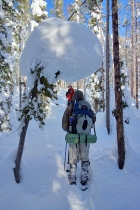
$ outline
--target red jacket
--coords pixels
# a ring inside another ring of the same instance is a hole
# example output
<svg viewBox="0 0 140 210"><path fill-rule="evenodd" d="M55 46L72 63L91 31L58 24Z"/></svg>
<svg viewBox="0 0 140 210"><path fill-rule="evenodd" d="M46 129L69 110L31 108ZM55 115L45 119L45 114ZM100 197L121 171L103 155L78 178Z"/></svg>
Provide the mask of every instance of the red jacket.
<svg viewBox="0 0 140 210"><path fill-rule="evenodd" d="M68 101L72 100L72 97L74 93L74 89L72 88L73 87L69 88L66 94L66 99L67 97Z"/></svg>

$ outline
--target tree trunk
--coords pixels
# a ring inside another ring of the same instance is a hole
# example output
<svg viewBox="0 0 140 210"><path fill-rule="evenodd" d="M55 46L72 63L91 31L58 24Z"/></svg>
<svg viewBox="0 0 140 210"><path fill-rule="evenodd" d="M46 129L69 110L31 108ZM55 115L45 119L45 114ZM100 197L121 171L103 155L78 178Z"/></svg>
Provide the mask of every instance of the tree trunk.
<svg viewBox="0 0 140 210"><path fill-rule="evenodd" d="M132 5L132 67L131 72L132 70L131 75L131 96L135 98L136 100L136 79L135 75L136 71L135 54L136 53L135 46L136 48L135 35L135 17L134 4L134 0L131 1Z"/></svg>
<svg viewBox="0 0 140 210"><path fill-rule="evenodd" d="M22 129L22 131L20 135L20 139L18 149L16 158L15 162L16 166L15 165L14 171L15 179L17 183L20 183L20 166L23 152L25 139L28 126L29 122L29 118L28 120L27 116L25 116L24 125ZM34 87L29 94L29 98L32 97L32 99L35 98L37 98L37 92L36 92L38 84L38 80L37 79L34 83Z"/></svg>
<svg viewBox="0 0 140 210"><path fill-rule="evenodd" d="M20 139L18 149L16 158L15 162L16 166L15 165L14 171L15 179L17 183L20 183L20 166L23 152L25 139L28 126L29 122L29 120L27 119L25 119L24 124L25 124L23 128L22 127L22 131L20 135Z"/></svg>
<svg viewBox="0 0 140 210"><path fill-rule="evenodd" d="M103 62L102 63L102 98L103 110L104 113L105 109L105 102L104 93L105 91L104 86L104 82L105 78L104 75Z"/></svg>
<svg viewBox="0 0 140 210"><path fill-rule="evenodd" d="M22 90L21 83L21 79L20 68L19 70L19 106L21 109L22 99ZM22 49L22 37L21 39L22 30L20 26L19 31L19 55L21 55Z"/></svg>
<svg viewBox="0 0 140 210"><path fill-rule="evenodd" d="M138 34L137 21L137 16L136 19L136 108L139 109L139 105L138 94L138 46L137 48L138 44Z"/></svg>
<svg viewBox="0 0 140 210"><path fill-rule="evenodd" d="M21 108L22 102L22 94L21 81L21 74L19 72L19 108Z"/></svg>
<svg viewBox="0 0 140 210"><path fill-rule="evenodd" d="M115 114L116 120L117 137L118 147L118 163L119 169L123 169L125 158L125 148L124 137L123 118L123 111L122 102L121 83L120 70L119 53L119 49L118 30L118 13L117 0L112 0L112 18L113 36L113 55L114 65L115 83L115 93L116 111L116 116Z"/></svg>
<svg viewBox="0 0 140 210"><path fill-rule="evenodd" d="M127 70L128 71L128 47L125 47L125 57L126 63L125 67ZM128 83L126 83L126 87L130 87L130 72L128 72L127 78L128 79ZM126 25L126 37L125 41L127 44L128 40L128 22Z"/></svg>
<svg viewBox="0 0 140 210"><path fill-rule="evenodd" d="M79 82L77 80L77 91L79 88Z"/></svg>
<svg viewBox="0 0 140 210"><path fill-rule="evenodd" d="M106 8L107 12L106 19L106 125L108 133L109 135L110 131L110 92L109 81L110 83L109 78L110 60L109 45L109 1L111 0L107 0Z"/></svg>
<svg viewBox="0 0 140 210"><path fill-rule="evenodd" d="M86 100L86 78L84 78L84 97Z"/></svg>

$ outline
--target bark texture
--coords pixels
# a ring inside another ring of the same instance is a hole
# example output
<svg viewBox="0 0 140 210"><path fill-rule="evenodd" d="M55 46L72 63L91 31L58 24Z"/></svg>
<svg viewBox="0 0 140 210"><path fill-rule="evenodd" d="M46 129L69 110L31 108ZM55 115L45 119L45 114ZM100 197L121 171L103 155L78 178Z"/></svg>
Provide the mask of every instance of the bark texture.
<svg viewBox="0 0 140 210"><path fill-rule="evenodd" d="M20 183L20 166L23 152L25 139L28 126L29 122L28 118L27 120L26 118L24 122L25 123L24 128L23 126L22 131L20 135L20 139L18 149L16 158L15 163L14 173L16 182L19 183Z"/></svg>
<svg viewBox="0 0 140 210"><path fill-rule="evenodd" d="M135 76L136 72L136 48L135 50L136 46L136 42L135 29L135 11L134 0L131 0L132 10L132 62L131 77L131 96L135 98L136 100L136 74Z"/></svg>
<svg viewBox="0 0 140 210"><path fill-rule="evenodd" d="M104 85L105 79L104 75L103 62L102 63L102 98L103 110L104 113L105 109L105 100L104 91L105 93Z"/></svg>
<svg viewBox="0 0 140 210"><path fill-rule="evenodd" d="M137 86L139 85L138 82L139 82L138 75L138 46L137 48L138 44L138 30L137 21L138 21L136 17L136 108L139 109L139 104L138 91L139 87Z"/></svg>
<svg viewBox="0 0 140 210"><path fill-rule="evenodd" d="M112 18L113 36L113 55L114 65L115 83L115 94L116 112L116 116L115 114L116 120L117 137L118 149L118 163L119 169L123 169L125 158L125 149L124 136L123 117L122 97L121 86L120 68L119 55L119 49L118 30L118 6L117 8L118 3L117 0L112 0Z"/></svg>
<svg viewBox="0 0 140 210"><path fill-rule="evenodd" d="M110 64L110 60L109 45L109 1L111 0L107 0L106 7L107 12L106 19L106 125L108 133L109 135L110 131L110 85L109 87L110 80L109 76Z"/></svg>

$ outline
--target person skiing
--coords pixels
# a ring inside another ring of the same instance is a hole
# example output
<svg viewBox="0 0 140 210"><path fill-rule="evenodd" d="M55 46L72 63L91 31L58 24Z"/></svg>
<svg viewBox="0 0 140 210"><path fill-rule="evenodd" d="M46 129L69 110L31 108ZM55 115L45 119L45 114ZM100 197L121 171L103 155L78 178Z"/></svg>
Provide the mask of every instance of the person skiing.
<svg viewBox="0 0 140 210"><path fill-rule="evenodd" d="M66 97L68 101L67 102L67 106L69 106L70 105L72 101L72 97L74 93L74 90L72 86L70 84L68 87L68 91L66 93Z"/></svg>
<svg viewBox="0 0 140 210"><path fill-rule="evenodd" d="M86 185L89 178L88 167L90 163L89 160L89 150L90 144L88 143L82 143L84 144L76 143L69 143L69 158L70 170L69 181L70 185L76 185L76 174L77 164L80 160L81 162L81 169L82 167L81 174L81 183L82 185ZM62 122L62 127L64 131L69 132L70 119L72 115L74 106L75 103L78 102L82 104L85 104L90 110L91 108L91 107L89 103L84 99L83 92L79 90L75 91L73 96L72 99L72 104L66 108L66 109L63 115ZM92 125L95 123L96 119L95 115L94 118L92 120ZM72 133L76 133L76 131L72 129ZM94 116L94 113L91 109L91 111Z"/></svg>

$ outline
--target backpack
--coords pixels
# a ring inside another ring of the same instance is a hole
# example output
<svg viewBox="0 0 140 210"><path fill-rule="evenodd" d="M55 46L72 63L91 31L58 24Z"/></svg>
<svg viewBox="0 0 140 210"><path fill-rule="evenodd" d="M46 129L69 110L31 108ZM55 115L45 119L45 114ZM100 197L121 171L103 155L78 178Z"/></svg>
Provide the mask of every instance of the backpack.
<svg viewBox="0 0 140 210"><path fill-rule="evenodd" d="M74 104L73 103L72 115L71 113L72 119L72 133L75 134L82 134L86 135L90 133L93 123L94 113L92 111L88 102L84 100L80 100L82 101L79 101Z"/></svg>

